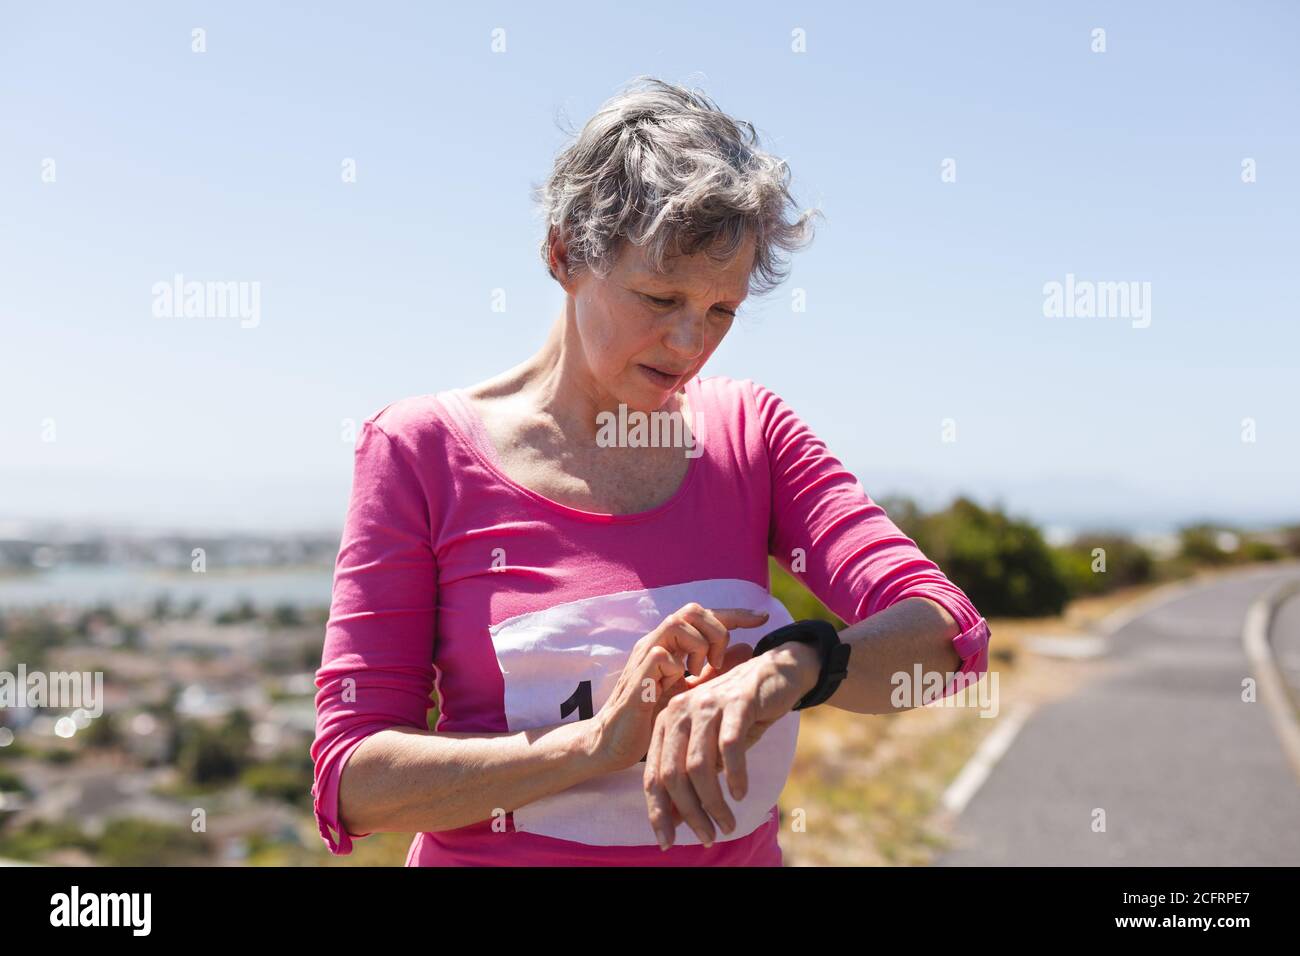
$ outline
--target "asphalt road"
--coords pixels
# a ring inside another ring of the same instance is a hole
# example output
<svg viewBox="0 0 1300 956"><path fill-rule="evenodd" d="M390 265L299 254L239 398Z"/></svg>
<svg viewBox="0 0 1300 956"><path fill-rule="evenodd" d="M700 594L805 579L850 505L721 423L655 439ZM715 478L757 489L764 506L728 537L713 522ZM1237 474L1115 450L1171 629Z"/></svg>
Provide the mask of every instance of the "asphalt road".
<svg viewBox="0 0 1300 956"><path fill-rule="evenodd" d="M1252 675L1240 638L1248 605L1275 583L1300 574L1293 568L1255 572L1210 583L1151 608L1111 636L1107 656L1114 670L1034 712L955 823L954 847L936 859L938 866L986 865L1257 866L1300 865L1300 788L1262 702L1242 702L1242 680ZM1277 616L1274 641L1286 665L1300 649L1300 598L1293 598ZM1096 809L1104 810L1105 832L1093 831Z"/></svg>

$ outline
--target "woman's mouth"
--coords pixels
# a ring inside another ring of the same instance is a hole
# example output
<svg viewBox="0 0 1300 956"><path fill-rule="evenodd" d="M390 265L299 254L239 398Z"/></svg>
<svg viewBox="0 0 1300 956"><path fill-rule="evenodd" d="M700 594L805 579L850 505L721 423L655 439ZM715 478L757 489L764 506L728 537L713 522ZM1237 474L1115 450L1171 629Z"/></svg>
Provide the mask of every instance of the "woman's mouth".
<svg viewBox="0 0 1300 956"><path fill-rule="evenodd" d="M658 386L664 388L673 388L681 377L680 375L670 375L653 367L642 364L638 366L649 379Z"/></svg>

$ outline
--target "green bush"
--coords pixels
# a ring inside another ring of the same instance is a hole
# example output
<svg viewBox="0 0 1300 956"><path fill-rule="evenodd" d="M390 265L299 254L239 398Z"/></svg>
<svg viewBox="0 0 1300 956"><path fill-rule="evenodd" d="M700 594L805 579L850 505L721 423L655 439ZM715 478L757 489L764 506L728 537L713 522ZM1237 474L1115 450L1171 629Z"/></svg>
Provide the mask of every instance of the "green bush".
<svg viewBox="0 0 1300 956"><path fill-rule="evenodd" d="M847 624L832 612L799 580L784 569L773 559L769 559L771 583L771 593L784 604L794 620L826 620L841 629Z"/></svg>
<svg viewBox="0 0 1300 956"><path fill-rule="evenodd" d="M966 498L959 498L943 511L926 514L909 498L888 497L876 500L892 520L953 583L960 587L983 616L1040 616L1060 613L1069 595L1064 571L1037 529L1029 522L1010 518L997 509L985 510ZM784 602L795 619L820 617L842 628L843 622L775 561L771 563L772 593Z"/></svg>
<svg viewBox="0 0 1300 956"><path fill-rule="evenodd" d="M1054 615L1061 612L1069 595L1067 583L1040 532L1029 522L1011 518L998 509L984 509L965 497L957 499L945 510L920 517L905 516L911 529L909 536L967 596L985 617Z"/></svg>
<svg viewBox="0 0 1300 956"><path fill-rule="evenodd" d="M1266 542L1255 540L1246 540L1242 545L1239 551L1241 560L1247 562L1268 562L1280 560L1283 556L1283 552L1273 545Z"/></svg>
<svg viewBox="0 0 1300 956"><path fill-rule="evenodd" d="M1182 564L1192 569L1201 566L1215 567L1234 564L1277 561L1289 554L1300 554L1300 528L1282 528L1283 543L1281 547L1267 541L1263 541L1237 529L1206 523L1199 523L1182 527L1179 532L1180 550L1178 557ZM1225 532L1235 535L1238 540L1237 548L1230 551L1220 547L1219 536Z"/></svg>
<svg viewBox="0 0 1300 956"><path fill-rule="evenodd" d="M1100 594L1149 582L1154 578L1155 564L1150 554L1141 546L1120 533L1092 533L1078 536L1070 545L1055 549L1054 557L1058 571L1064 579L1071 597Z"/></svg>
<svg viewBox="0 0 1300 956"><path fill-rule="evenodd" d="M299 759L285 759L281 762L259 764L246 768L241 776L241 782L258 796L281 801L307 810L311 808L311 789L314 777L312 760L305 754Z"/></svg>
<svg viewBox="0 0 1300 956"><path fill-rule="evenodd" d="M18 793L26 795L28 792L21 779L17 774L3 767L0 767L0 792Z"/></svg>
<svg viewBox="0 0 1300 956"><path fill-rule="evenodd" d="M241 709L232 712L221 727L217 728L195 722L186 724L180 733L179 749L176 760L177 766L189 782L199 786L222 783L236 779L248 764L251 747L251 725L248 715Z"/></svg>
<svg viewBox="0 0 1300 956"><path fill-rule="evenodd" d="M241 598L236 606L219 612L213 619L216 625L225 625L241 623L256 620L259 616L251 600L247 598Z"/></svg>
<svg viewBox="0 0 1300 956"><path fill-rule="evenodd" d="M107 824L104 832L97 842L97 856L103 864L113 866L161 866L181 864L208 855L207 839L201 834L192 832L189 828L159 824L154 822L134 819L118 819Z"/></svg>
<svg viewBox="0 0 1300 956"><path fill-rule="evenodd" d="M1180 547L1179 556L1194 565L1210 565L1215 566L1228 564L1234 560L1234 554L1219 547L1218 536L1222 529L1209 524L1202 523L1184 527L1179 531Z"/></svg>
<svg viewBox="0 0 1300 956"><path fill-rule="evenodd" d="M272 627L296 627L303 625L303 618L296 606L289 603L278 603L272 610L270 617L270 623Z"/></svg>
<svg viewBox="0 0 1300 956"><path fill-rule="evenodd" d="M6 830L0 834L0 855L18 860L39 861L44 854L56 850L74 848L92 853L96 845L75 824L36 820L19 830Z"/></svg>
<svg viewBox="0 0 1300 956"><path fill-rule="evenodd" d="M79 738L84 746L97 749L111 749L121 744L121 735L118 729L115 717L110 713L104 713L98 718L92 719L89 725L81 734Z"/></svg>

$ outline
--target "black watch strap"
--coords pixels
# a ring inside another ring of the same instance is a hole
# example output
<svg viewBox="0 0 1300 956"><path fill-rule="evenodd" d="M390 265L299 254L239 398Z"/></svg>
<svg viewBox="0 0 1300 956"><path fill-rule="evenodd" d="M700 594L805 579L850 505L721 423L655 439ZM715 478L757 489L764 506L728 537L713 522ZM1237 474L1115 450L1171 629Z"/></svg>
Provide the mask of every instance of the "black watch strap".
<svg viewBox="0 0 1300 956"><path fill-rule="evenodd" d="M794 706L794 710L804 709L825 702L835 691L846 675L852 645L842 642L834 626L825 620L808 619L793 622L768 633L754 646L753 657L789 641L798 641L811 644L818 648L821 662L821 669L817 684Z"/></svg>

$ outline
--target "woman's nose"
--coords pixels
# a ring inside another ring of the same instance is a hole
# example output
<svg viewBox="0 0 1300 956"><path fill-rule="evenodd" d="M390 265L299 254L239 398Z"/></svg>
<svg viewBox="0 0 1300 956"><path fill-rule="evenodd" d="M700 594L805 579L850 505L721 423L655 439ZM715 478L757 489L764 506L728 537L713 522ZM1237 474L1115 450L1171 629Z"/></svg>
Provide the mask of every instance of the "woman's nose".
<svg viewBox="0 0 1300 956"><path fill-rule="evenodd" d="M702 351L706 340L705 323L704 317L691 314L674 323L664 343L685 360L695 359Z"/></svg>

